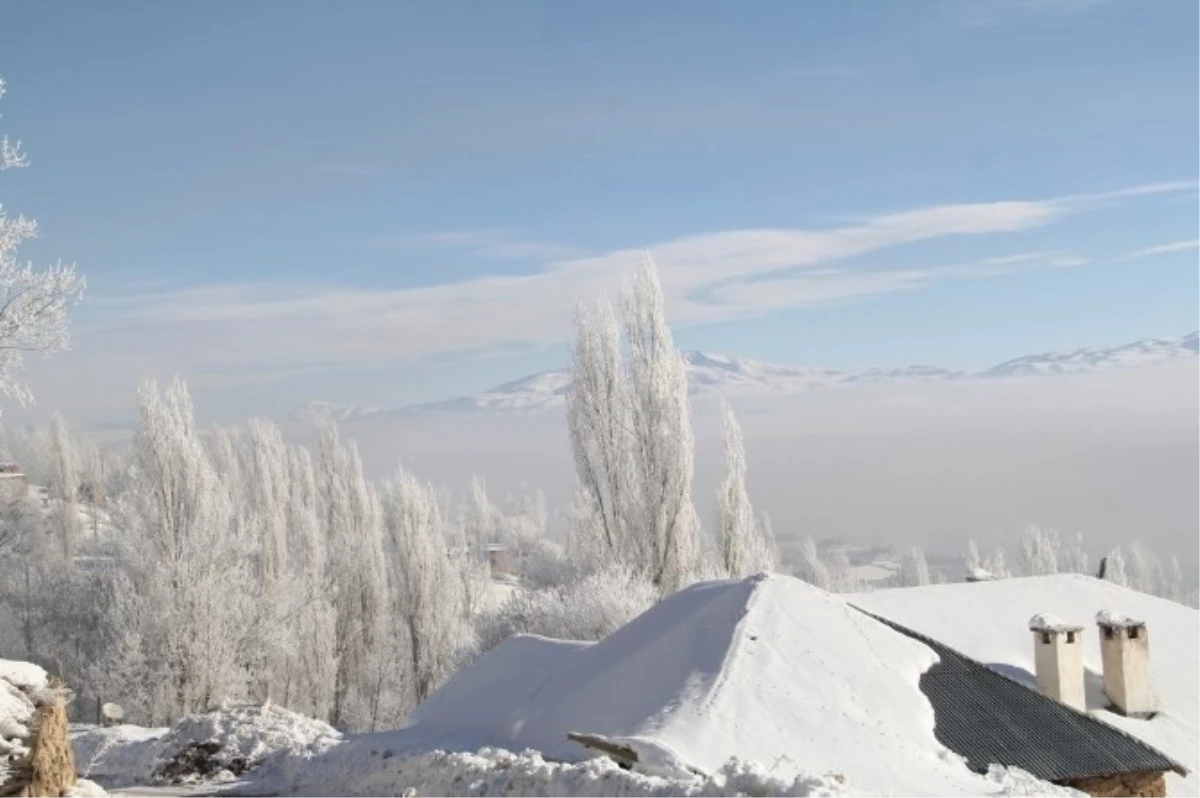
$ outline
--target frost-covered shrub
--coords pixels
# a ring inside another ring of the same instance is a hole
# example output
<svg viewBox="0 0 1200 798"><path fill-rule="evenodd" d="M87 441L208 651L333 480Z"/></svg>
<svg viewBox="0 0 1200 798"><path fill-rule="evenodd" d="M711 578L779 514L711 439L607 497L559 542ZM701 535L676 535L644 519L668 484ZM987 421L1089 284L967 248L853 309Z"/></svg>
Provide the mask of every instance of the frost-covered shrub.
<svg viewBox="0 0 1200 798"><path fill-rule="evenodd" d="M574 568L567 558L561 546L554 542L543 537L524 539L513 557L515 568L524 585L534 590L544 590L569 581Z"/></svg>
<svg viewBox="0 0 1200 798"><path fill-rule="evenodd" d="M515 593L495 611L481 618L479 636L481 653L490 649L512 634L525 633L572 640L600 640L653 605L657 599L657 592L647 580L638 577L626 566L614 566L581 577L563 585L534 590L523 590Z"/></svg>

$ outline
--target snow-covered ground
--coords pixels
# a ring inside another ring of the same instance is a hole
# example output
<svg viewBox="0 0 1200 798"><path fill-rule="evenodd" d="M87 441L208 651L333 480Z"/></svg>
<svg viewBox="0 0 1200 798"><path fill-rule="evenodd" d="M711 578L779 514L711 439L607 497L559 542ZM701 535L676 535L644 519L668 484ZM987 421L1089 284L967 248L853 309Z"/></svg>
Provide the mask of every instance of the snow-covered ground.
<svg viewBox="0 0 1200 798"><path fill-rule="evenodd" d="M1035 685L1034 640L1026 624L1036 614L1051 614L1066 622L1084 627L1083 648L1087 709L1092 715L1135 736L1180 762L1191 772L1186 778L1167 774L1169 795L1199 795L1200 787L1200 614L1195 609L1086 576L1062 573L1058 575L877 591L848 597L852 603L936 639L978 661L995 666L1005 674ZM1095 617L1102 609L1147 622L1151 684L1158 696L1160 712L1150 720L1123 717L1106 709L1108 702L1103 693L1103 666Z"/></svg>

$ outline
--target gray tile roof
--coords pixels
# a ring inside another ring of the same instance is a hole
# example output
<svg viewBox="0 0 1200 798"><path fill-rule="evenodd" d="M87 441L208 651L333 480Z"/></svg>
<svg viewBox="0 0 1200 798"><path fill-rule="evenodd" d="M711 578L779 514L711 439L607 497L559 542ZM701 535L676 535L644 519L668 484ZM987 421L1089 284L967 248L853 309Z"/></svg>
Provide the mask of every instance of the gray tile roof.
<svg viewBox="0 0 1200 798"><path fill-rule="evenodd" d="M1186 776L1186 769L1153 747L1124 732L1050 698L924 635L861 609L864 613L933 649L941 660L921 676L919 686L934 708L936 738L949 749L966 758L968 767L983 774L992 763L1020 768L1051 783L1080 778L1138 772L1172 771Z"/></svg>

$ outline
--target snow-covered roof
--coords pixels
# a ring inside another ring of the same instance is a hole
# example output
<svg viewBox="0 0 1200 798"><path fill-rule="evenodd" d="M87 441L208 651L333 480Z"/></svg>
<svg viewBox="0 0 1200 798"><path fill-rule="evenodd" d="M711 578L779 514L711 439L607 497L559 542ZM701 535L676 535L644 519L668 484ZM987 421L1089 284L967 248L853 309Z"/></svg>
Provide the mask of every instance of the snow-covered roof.
<svg viewBox="0 0 1200 798"><path fill-rule="evenodd" d="M625 741L649 742L687 765L712 774L731 757L773 764L776 772L843 773L851 790L868 794L995 794L995 783L969 769L961 757L944 746L934 733L935 713L919 683L939 659L932 646L898 631L834 596L788 576L762 576L696 585L664 601L598 644L583 644L528 637L511 638L456 677L414 712L409 728L371 742L400 752L440 748L463 751L485 746L540 750L549 758L576 762L590 753L567 739L566 732L582 732ZM1014 684L1034 701L1053 703Z"/></svg>
<svg viewBox="0 0 1200 798"><path fill-rule="evenodd" d="M1088 619L1104 608L1115 608L1146 621L1152 637L1149 655L1151 684L1159 698L1160 711L1151 719L1128 718L1107 710L1109 702L1103 692L1103 668L1099 633L1095 628L1082 636L1087 713L1140 739L1184 765L1191 772L1185 777L1168 774L1168 794L1200 795L1200 616L1195 609L1084 575L1064 574L1051 576L1007 579L975 584L950 584L878 591L851 596L849 600L868 611L926 635L1031 686L1035 684L1035 652L1023 620L1037 613L1052 613L1065 619Z"/></svg>

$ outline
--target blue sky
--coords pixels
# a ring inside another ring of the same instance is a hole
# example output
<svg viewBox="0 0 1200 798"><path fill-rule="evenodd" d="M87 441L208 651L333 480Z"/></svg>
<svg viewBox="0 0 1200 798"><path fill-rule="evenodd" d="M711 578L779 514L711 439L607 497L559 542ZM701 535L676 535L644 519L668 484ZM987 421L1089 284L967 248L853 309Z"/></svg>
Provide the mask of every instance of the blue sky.
<svg viewBox="0 0 1200 798"><path fill-rule="evenodd" d="M33 167L0 176L0 202L41 222L42 238L25 253L38 260L73 259L89 279L89 299L76 316L74 351L30 369L41 407L98 420L128 415L137 383L145 377L185 376L213 418L282 413L312 398L392 406L470 392L562 362L573 302L613 289L646 249L658 259L679 344L772 361L843 368L919 363L979 368L1018 354L1186 333L1197 324L1197 4L1191 0L948 0L944 2L348 3L9 3L0 24L0 73L9 83L0 131L24 140Z"/></svg>

